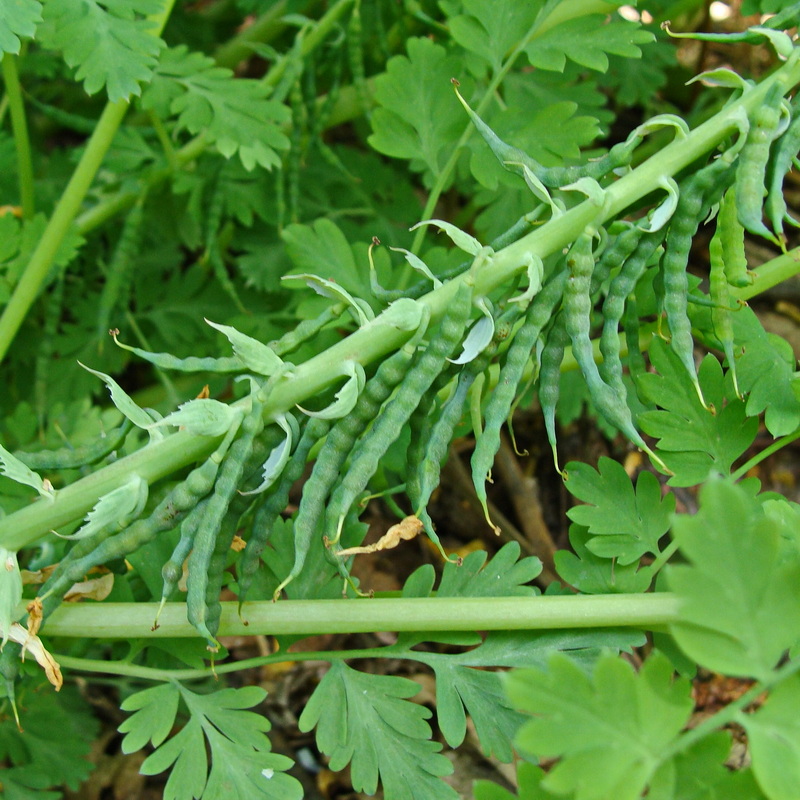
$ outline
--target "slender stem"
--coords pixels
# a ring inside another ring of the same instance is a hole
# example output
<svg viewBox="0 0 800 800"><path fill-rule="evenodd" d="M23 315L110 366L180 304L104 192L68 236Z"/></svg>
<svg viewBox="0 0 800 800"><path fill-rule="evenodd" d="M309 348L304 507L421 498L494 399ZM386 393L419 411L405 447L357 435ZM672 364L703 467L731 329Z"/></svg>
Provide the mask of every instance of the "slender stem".
<svg viewBox="0 0 800 800"><path fill-rule="evenodd" d="M745 91L740 99L723 109L684 138L670 144L605 190L605 203L601 210L590 200L586 200L493 255L489 263L472 274L465 273L419 299L430 308L432 322L438 322L463 280L474 280L476 295L485 295L512 280L525 269L532 254L544 258L568 245L589 225L596 225L615 217L656 189L664 177L673 175L691 164L738 130L738 115L758 106L771 86L778 81L786 88L800 81L800 67L796 61L789 61L761 84ZM40 500L0 520L0 544L15 550L32 543L52 529L83 516L103 494L119 486L135 471L149 482L165 476L209 453L222 437L198 437L181 431L126 457L59 491L53 500ZM391 308L366 326L299 365L274 388L264 407L265 416L270 418L321 393L341 377L341 363L353 359L366 366L402 346L411 334L396 327L390 321Z"/></svg>
<svg viewBox="0 0 800 800"><path fill-rule="evenodd" d="M752 285L741 288L730 287L730 291L733 296L742 300L747 300L764 292L780 283L800 274L800 247L797 247L763 264L750 272L753 279Z"/></svg>
<svg viewBox="0 0 800 800"><path fill-rule="evenodd" d="M782 437L755 455L732 473L732 479L738 480L747 474L748 471L779 450L800 438L800 430Z"/></svg>
<svg viewBox="0 0 800 800"><path fill-rule="evenodd" d="M56 206L45 230L24 272L0 318L0 361L4 358L26 315L51 269L56 253L73 223L106 153L129 107L129 103L124 99L107 104L76 168ZM160 35L175 0L167 0L161 14L154 18L157 24L154 35Z"/></svg>
<svg viewBox="0 0 800 800"><path fill-rule="evenodd" d="M672 540L664 549L653 561L650 566L651 572L653 576L664 566L679 548L679 544L676 540Z"/></svg>
<svg viewBox="0 0 800 800"><path fill-rule="evenodd" d="M407 631L537 630L628 626L647 629L676 622L679 618L679 599L670 593L647 594L577 595L544 597L438 598L397 598L385 599L268 601L245 603L241 618L236 602L223 602L218 636L257 635L312 635L324 633ZM113 639L148 638L197 638L197 630L188 622L185 603L167 603L159 615L159 628L152 630L159 603L103 603L101 615L94 604L63 604L47 619L47 636Z"/></svg>
<svg viewBox="0 0 800 800"><path fill-rule="evenodd" d="M232 69L244 60L252 56L255 50L250 46L255 43L265 43L271 41L283 32L289 24L281 20L286 13L288 0L280 0L272 5L269 9L256 20L245 28L236 36L218 48L214 53L214 59L219 66L227 67Z"/></svg>
<svg viewBox="0 0 800 800"><path fill-rule="evenodd" d="M17 56L7 52L3 55L2 66L3 76L8 100L17 158L17 166L20 196L23 218L28 219L32 218L35 212L33 169L30 142L22 94L17 67Z"/></svg>

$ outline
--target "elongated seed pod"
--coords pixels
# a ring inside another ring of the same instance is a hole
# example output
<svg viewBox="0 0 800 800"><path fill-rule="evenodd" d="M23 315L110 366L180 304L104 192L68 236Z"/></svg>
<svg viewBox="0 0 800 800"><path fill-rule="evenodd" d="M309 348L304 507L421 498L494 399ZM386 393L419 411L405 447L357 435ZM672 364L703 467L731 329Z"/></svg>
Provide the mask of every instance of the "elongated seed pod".
<svg viewBox="0 0 800 800"><path fill-rule="evenodd" d="M403 378L412 360L416 345L409 343L381 363L373 377L368 380L354 408L331 428L319 453L309 479L305 483L300 504L294 524L295 540L295 557L292 569L275 591L272 599L276 600L283 588L301 572L315 534L321 534L319 528L324 512L325 502L331 489L338 479L345 462L357 438L373 420L383 404Z"/></svg>
<svg viewBox="0 0 800 800"><path fill-rule="evenodd" d="M543 414L547 436L552 451L555 468L559 473L563 474L558 464L556 428L555 423L555 414L560 392L561 365L564 359L566 345L570 341L566 328L565 314L561 308L555 317L546 337L540 358L540 366L538 384L538 395Z"/></svg>
<svg viewBox="0 0 800 800"><path fill-rule="evenodd" d="M735 394L741 397L738 385L734 347L734 336L732 318L732 299L730 294L728 281L725 274L724 263L723 234L722 230L719 226L709 245L710 268L709 273L709 293L713 304L711 314L713 330L721 345L726 358L733 382Z"/></svg>
<svg viewBox="0 0 800 800"><path fill-rule="evenodd" d="M622 264L622 268L611 281L602 309L603 327L599 343L603 360L599 367L601 378L620 394L625 390L622 380L623 371L620 356L621 346L619 328L627 299L634 289L664 237L665 230L652 233L642 234L629 233L630 238L636 237L636 246Z"/></svg>
<svg viewBox="0 0 800 800"><path fill-rule="evenodd" d="M339 303L328 307L315 318L302 321L279 339L269 342L268 346L281 358L300 347L302 344L316 336L324 327L340 317L347 306L343 303Z"/></svg>
<svg viewBox="0 0 800 800"><path fill-rule="evenodd" d="M239 604L240 609L245 600L259 566L261 556L270 538L275 522L286 507L291 488L302 475L311 450L331 429L331 421L318 418L310 418L306 423L300 440L276 485L257 510L251 528L251 532L238 564Z"/></svg>
<svg viewBox="0 0 800 800"><path fill-rule="evenodd" d="M337 542L343 521L355 499L364 489L376 470L379 462L389 447L397 438L422 397L442 370L460 342L470 315L472 290L466 283L461 283L436 333L427 346L415 359L393 397L388 401L370 430L357 442L352 454L348 470L332 494L326 515L326 532L332 533L332 542Z"/></svg>
<svg viewBox="0 0 800 800"><path fill-rule="evenodd" d="M114 329L110 331L117 345L143 359L159 369L191 373L202 372L225 373L239 373L247 370L246 365L237 357L199 357L191 356L183 358L179 358L168 353L156 353L147 351L137 347L123 344L117 340L118 330Z"/></svg>
<svg viewBox="0 0 800 800"><path fill-rule="evenodd" d="M553 312L563 293L567 278L567 270L562 270L549 280L528 306L523 323L517 332L509 347L495 387L489 398L484 415L484 429L476 444L471 459L471 468L473 484L488 523L497 530L488 515L485 483L500 444L500 431L508 416L526 367L532 355L543 329L552 316Z"/></svg>
<svg viewBox="0 0 800 800"><path fill-rule="evenodd" d="M180 526L180 537L170 557L162 567L162 606L175 590L183 575L183 566L193 547L196 534L202 520L205 515L208 498L206 497L197 504L183 519ZM157 627L157 616L154 627Z"/></svg>
<svg viewBox="0 0 800 800"><path fill-rule="evenodd" d="M252 407L242 421L238 437L234 440L225 456L202 520L199 524L188 566L189 573L187 581L187 615L190 622L207 641L211 649L219 647L207 624L208 611L207 590L209 579L209 567L220 526L235 493L240 485L246 462L252 450L256 436L260 433L264 425L262 414L263 404L254 392L251 396Z"/></svg>
<svg viewBox="0 0 800 800"><path fill-rule="evenodd" d="M763 223L763 201L765 193L765 177L771 145L780 121L783 90L781 84L775 84L768 92L763 102L756 107L750 119L750 126L744 146L739 156L736 174L736 199L738 218L746 230L780 244L776 237Z"/></svg>
<svg viewBox="0 0 800 800"><path fill-rule="evenodd" d="M661 274L663 282L663 304L670 330L670 344L687 371L703 406L708 408L698 381L694 358L694 343L687 311L688 281L686 270L692 241L703 218L703 210L711 201L717 190L723 189L729 173L729 165L721 157L699 170L681 188L680 197L666 237L665 252L661 262Z"/></svg>
<svg viewBox="0 0 800 800"><path fill-rule="evenodd" d="M66 447L55 450L44 450L34 453L17 451L13 454L32 470L50 470L73 469L93 464L107 457L124 443L125 439L132 428L132 422L126 418L120 426L114 429L107 434L88 444L73 448Z"/></svg>
<svg viewBox="0 0 800 800"><path fill-rule="evenodd" d="M88 550L91 538L78 541L64 560L58 565L49 579L41 588L40 595L43 601L45 616L58 606L64 593L94 567L128 555L155 538L159 533L174 528L195 505L212 490L224 454L230 442L226 439L203 464L196 468L180 483L176 485L156 507L149 517L137 520L123 531L100 542L93 549Z"/></svg>
<svg viewBox="0 0 800 800"><path fill-rule="evenodd" d="M800 97L796 95L790 105L792 117L790 125L772 147L772 155L768 166L767 195L765 206L765 212L776 233L783 239L784 235L783 225L786 220L795 227L799 224L788 212L783 189L784 176L789 172L795 159L800 151Z"/></svg>
<svg viewBox="0 0 800 800"><path fill-rule="evenodd" d="M752 284L753 278L748 271L747 257L745 251L744 228L738 219L736 207L735 187L731 187L725 194L720 202L719 212L717 216L717 229L720 233L722 252L721 257L726 278L730 285L741 288Z"/></svg>
<svg viewBox="0 0 800 800"><path fill-rule="evenodd" d="M636 377L646 373L647 367L640 345L640 325L638 307L635 294L631 294L626 301L622 320L627 346L627 362L629 373L635 384Z"/></svg>
<svg viewBox="0 0 800 800"><path fill-rule="evenodd" d="M144 218L144 199L142 195L135 203L126 216L113 256L107 270L98 306L96 330L98 339L102 342L110 326L111 317L118 308L127 306L132 282L134 261L140 244Z"/></svg>

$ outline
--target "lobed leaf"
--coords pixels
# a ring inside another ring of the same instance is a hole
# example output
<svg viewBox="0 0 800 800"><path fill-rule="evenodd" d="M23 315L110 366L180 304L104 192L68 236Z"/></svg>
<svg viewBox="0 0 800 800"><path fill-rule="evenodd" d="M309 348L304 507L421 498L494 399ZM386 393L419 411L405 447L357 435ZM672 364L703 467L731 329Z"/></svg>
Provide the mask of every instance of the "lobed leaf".
<svg viewBox="0 0 800 800"><path fill-rule="evenodd" d="M430 740L431 730L427 720L431 712L423 706L407 701L421 690L416 682L396 676L371 675L355 671L338 659L331 666L309 700L299 719L299 730L308 731L316 726L316 741L320 750L330 757L330 768L337 771L350 763L352 784L355 790L375 794L380 776L386 800L457 800L457 793L438 778L452 772L453 766L439 751L441 746Z"/></svg>
<svg viewBox="0 0 800 800"><path fill-rule="evenodd" d="M44 47L62 51L64 59L70 67L77 67L76 78L83 83L87 93L94 94L105 87L110 101L115 102L141 94L141 84L151 81L164 42L154 33L156 23L145 17L162 12L162 0L60 0L45 3L43 9L43 23L36 32Z"/></svg>
<svg viewBox="0 0 800 800"><path fill-rule="evenodd" d="M694 516L679 515L673 523L673 534L690 566L669 566L668 585L682 600L681 621L671 626L671 632L681 649L700 665L725 674L761 678L767 678L785 651L800 639L800 554L795 546L788 554L782 543L794 535L776 516L766 514L758 499L744 489L721 479L705 484L700 494L700 508Z"/></svg>
<svg viewBox="0 0 800 800"><path fill-rule="evenodd" d="M597 471L587 464L572 462L565 467L569 477L565 485L572 495L587 504L572 507L566 514L569 518L588 529L594 536L585 545L594 554L604 558L616 558L621 565L628 565L638 561L645 553L659 554L659 539L669 530L672 515L675 509L675 496L669 492L662 499L660 483L652 473L642 471L638 476L635 489L622 464L603 456L599 461Z"/></svg>
<svg viewBox="0 0 800 800"><path fill-rule="evenodd" d="M557 653L552 656L547 670L519 670L507 674L506 685L513 704L535 716L523 725L515 741L520 748L542 759L559 759L542 782L542 787L556 794L569 794L577 800L634 800L640 797L660 765L665 748L674 741L688 720L693 706L687 680L673 679L672 666L660 653L649 657L637 675L630 664L611 654L601 656L589 677L567 657Z"/></svg>
<svg viewBox="0 0 800 800"><path fill-rule="evenodd" d="M42 3L38 0L15 0L17 1L0 5L0 52L6 53L19 54L21 45L20 37L30 39L34 36L37 24L42 21Z"/></svg>

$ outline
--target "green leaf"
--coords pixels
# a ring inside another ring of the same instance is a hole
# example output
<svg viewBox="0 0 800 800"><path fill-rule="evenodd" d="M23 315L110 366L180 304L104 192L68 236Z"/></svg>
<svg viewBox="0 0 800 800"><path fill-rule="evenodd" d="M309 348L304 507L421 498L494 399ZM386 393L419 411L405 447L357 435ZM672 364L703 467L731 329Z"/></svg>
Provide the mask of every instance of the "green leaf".
<svg viewBox="0 0 800 800"><path fill-rule="evenodd" d="M3 3L0 7L0 52L18 54L21 46L20 37L30 39L34 37L36 26L42 20L42 3L38 0L18 0L8 3Z"/></svg>
<svg viewBox="0 0 800 800"><path fill-rule="evenodd" d="M50 483L29 468L15 456L0 445L0 473L18 483L35 489L41 496L52 500L55 496L55 491Z"/></svg>
<svg viewBox="0 0 800 800"><path fill-rule="evenodd" d="M366 382L366 378L364 370L360 363L352 360L347 360L342 364L343 374L348 376L348 380L335 394L335 399L331 404L321 411L310 411L298 405L299 409L308 416L323 419L337 419L345 416L353 409Z"/></svg>
<svg viewBox="0 0 800 800"><path fill-rule="evenodd" d="M700 509L694 516L680 515L673 522L673 535L691 566L668 566L668 585L682 600L681 621L671 626L671 632L681 649L698 663L709 669L731 675L767 678L784 652L800 638L800 558L795 548L793 559L786 559L781 537L792 538L776 518L766 516L758 499L742 488L719 479L706 484L700 492Z"/></svg>
<svg viewBox="0 0 800 800"><path fill-rule="evenodd" d="M480 780L475 782L473 788L475 800L531 800L547 800L553 796L541 788L540 784L545 775L544 771L539 767L525 761L519 761L517 768L518 795L514 795L496 784L489 781Z"/></svg>
<svg viewBox="0 0 800 800"><path fill-rule="evenodd" d="M245 710L263 701L267 693L259 687L227 688L203 695L192 692L176 682L138 692L122 704L123 710L135 710L134 715L120 725L120 731L127 734L122 744L124 752L132 752L151 741L157 749L146 758L140 769L142 774L153 775L172 767L164 792L164 800L253 800L258 797L273 800L300 800L303 791L299 783L284 773L292 764L290 759L270 752L270 743L265 734L271 727L264 715ZM183 700L190 714L189 722L175 735L165 739L173 727L179 698ZM207 745L211 755L211 772L208 772Z"/></svg>
<svg viewBox="0 0 800 800"><path fill-rule="evenodd" d="M589 549L589 545L597 541L596 537L591 536L587 528L574 524L570 526L569 537L574 553L564 549L558 550L555 555L555 565L559 576L569 584L583 593L590 594L623 593L640 593L646 591L652 579L649 567L639 568L638 562L622 565L607 557L602 557Z"/></svg>
<svg viewBox="0 0 800 800"><path fill-rule="evenodd" d="M158 427L171 426L180 427L196 435L207 436L219 436L225 433L234 425L241 421L242 412L225 403L209 398L196 398L180 405L178 409L150 425L148 431Z"/></svg>
<svg viewBox="0 0 800 800"><path fill-rule="evenodd" d="M141 84L151 80L163 42L154 33L155 23L143 17L160 13L163 6L161 0L86 0L59 0L44 4L44 21L37 31L38 37L45 47L62 51L64 59L70 67L77 67L76 79L83 81L86 93L93 94L106 87L110 102L141 94Z"/></svg>
<svg viewBox="0 0 800 800"><path fill-rule="evenodd" d="M216 66L212 59L200 53L191 52L183 45L164 51L150 86L142 95L142 107L153 110L164 119L177 115L177 130L185 130L194 135L202 133L226 159L238 154L244 169L251 170L258 166L269 169L282 163L278 152L289 149L289 141L278 126L289 121L290 111L284 105L268 98L269 88L259 81L234 77L229 69Z"/></svg>
<svg viewBox="0 0 800 800"><path fill-rule="evenodd" d="M517 670L507 675L507 688L513 704L535 716L520 729L516 742L520 748L542 759L559 759L542 782L544 788L556 794L570 794L577 800L634 800L639 798L660 765L664 749L674 741L688 720L693 706L687 680L674 679L670 663L660 653L650 657L637 675L628 662L609 654L599 659L590 678L565 655L553 654L547 670Z"/></svg>
<svg viewBox="0 0 800 800"><path fill-rule="evenodd" d="M247 368L260 375L267 376L273 375L283 366L283 362L268 345L240 332L233 327L212 322L206 318L206 323L226 336L233 347L234 354L238 357Z"/></svg>
<svg viewBox="0 0 800 800"><path fill-rule="evenodd" d="M451 223L438 219L431 219L418 222L409 230L413 231L422 226L435 225L449 237L458 248L467 253L477 257L483 248L479 241L456 226Z"/></svg>
<svg viewBox="0 0 800 800"><path fill-rule="evenodd" d="M440 174L466 124L450 84L450 79L459 76L464 68L461 60L427 38L410 38L407 43L408 56L395 56L387 62L386 71L375 79L374 97L378 105L371 117L373 132L368 141L373 148L386 155L421 162L434 177Z"/></svg>
<svg viewBox="0 0 800 800"><path fill-rule="evenodd" d="M640 44L652 42L655 37L636 23L618 19L607 20L603 15L590 15L571 19L554 26L536 38L526 47L525 51L532 66L547 70L563 72L568 58L580 65L604 73L609 67L608 53L631 58L640 58L642 54Z"/></svg>
<svg viewBox="0 0 800 800"><path fill-rule="evenodd" d="M709 353L697 372L706 400L715 406L715 415L703 408L686 370L677 357L665 343L655 336L650 348L650 359L658 374L647 373L638 378L638 386L644 400L664 409L642 413L638 418L638 424L644 432L659 439L658 453L675 475L668 481L671 486L686 486L701 483L713 472L728 474L734 461L746 451L755 438L758 426L757 418L747 419L744 404L726 387L720 363Z"/></svg>
<svg viewBox="0 0 800 800"><path fill-rule="evenodd" d="M791 381L795 368L795 358L791 346L781 337L766 332L758 318L750 308L746 306L732 315L736 345L743 348L743 354L737 359L736 370L740 389L747 394L746 409L748 416L755 416L763 412L766 426L770 433L776 437L791 433L800 426L800 400L792 390Z"/></svg>
<svg viewBox="0 0 800 800"><path fill-rule="evenodd" d="M779 684L770 694L765 704L753 714L740 714L736 720L745 727L752 759L752 769L760 786L770 800L782 800L796 795L800 784L800 719L796 711L800 706L800 677L796 674Z"/></svg>
<svg viewBox="0 0 800 800"><path fill-rule="evenodd" d="M64 538L75 539L83 539L105 528L116 526L120 530L129 524L130 520L140 514L144 508L148 495L148 483L134 472L125 483L99 498L93 507L87 514L85 518L86 522L74 533Z"/></svg>
<svg viewBox="0 0 800 800"><path fill-rule="evenodd" d="M316 742L321 751L330 757L330 769L340 770L350 763L354 790L374 794L381 778L385 800L457 800L457 793L438 778L452 772L451 762L439 753L440 745L430 740L431 730L427 720L431 712L423 706L407 701L421 690L416 682L400 677L359 673L337 659L331 666L309 700L299 720L299 730L308 731L316 726Z"/></svg>
<svg viewBox="0 0 800 800"><path fill-rule="evenodd" d="M565 484L571 494L588 505L573 506L566 514L570 519L586 527L596 538L590 539L586 547L593 553L604 558L616 558L621 566L637 562L646 552L656 555L660 552L658 541L669 529L672 515L675 509L675 496L670 492L662 498L660 485L653 473L641 472L638 476L635 489L630 478L621 464L607 457L600 457L597 471L587 464L572 461L565 468L569 477Z"/></svg>

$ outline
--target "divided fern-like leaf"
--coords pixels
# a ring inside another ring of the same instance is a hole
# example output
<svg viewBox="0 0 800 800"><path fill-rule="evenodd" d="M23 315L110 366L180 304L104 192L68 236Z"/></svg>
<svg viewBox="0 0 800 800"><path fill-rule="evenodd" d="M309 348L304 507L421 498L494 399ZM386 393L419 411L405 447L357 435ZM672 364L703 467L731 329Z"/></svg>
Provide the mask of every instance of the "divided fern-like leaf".
<svg viewBox="0 0 800 800"><path fill-rule="evenodd" d="M308 731L315 727L317 745L330 759L331 768L338 771L350 763L352 784L356 790L374 794L381 778L385 800L457 800L457 793L438 778L452 772L452 765L439 751L441 746L430 740L431 730L426 720L432 713L423 706L407 701L421 690L415 681L395 676L368 675L355 671L341 661L335 661L312 695L299 720L300 730Z"/></svg>
<svg viewBox="0 0 800 800"><path fill-rule="evenodd" d="M266 732L270 729L269 721L262 715L246 710L262 701L267 692L258 687L228 688L204 695L197 694L174 682L144 690L129 697L122 705L122 709L136 712L119 727L125 735L122 745L123 752L134 752L150 741L157 749L142 763L141 772L149 776L172 768L164 792L165 800L283 800L301 800L302 789L299 783L284 772L293 764L289 758L271 752ZM190 715L189 720L177 734L167 739L175 721L179 699L183 699ZM210 749L211 767L210 774L206 747Z"/></svg>
<svg viewBox="0 0 800 800"><path fill-rule="evenodd" d="M141 85L151 80L163 42L154 32L155 23L145 17L162 11L162 0L52 0L44 4L44 22L37 31L39 38L45 47L62 51L65 62L71 67L77 67L76 78L82 82L87 93L93 94L106 87L109 99L113 102L141 94Z"/></svg>
<svg viewBox="0 0 800 800"><path fill-rule="evenodd" d="M278 126L289 121L290 113L287 107L268 98L268 88L256 80L235 78L230 70L216 66L212 59L200 53L192 52L182 45L165 50L151 84L142 96L142 107L154 110L163 120L176 115L178 130L186 130L193 134L203 133L221 154L229 158L237 153L245 169L252 170L258 165L268 169L281 164L279 152L289 149L289 140Z"/></svg>

